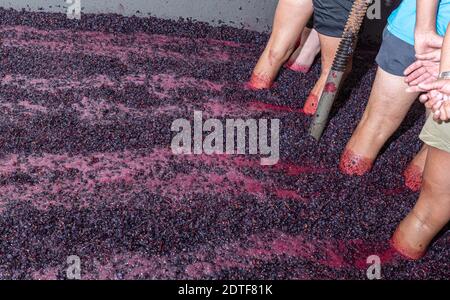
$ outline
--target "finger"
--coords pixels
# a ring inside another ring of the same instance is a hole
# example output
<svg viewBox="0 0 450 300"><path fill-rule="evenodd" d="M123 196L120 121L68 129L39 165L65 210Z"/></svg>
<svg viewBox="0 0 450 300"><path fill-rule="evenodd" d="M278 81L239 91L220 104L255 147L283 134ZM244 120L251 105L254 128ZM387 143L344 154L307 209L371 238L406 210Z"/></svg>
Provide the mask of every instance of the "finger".
<svg viewBox="0 0 450 300"><path fill-rule="evenodd" d="M445 121L449 119L448 118L447 112L444 106L442 106L440 110L440 117L439 117L441 121Z"/></svg>
<svg viewBox="0 0 450 300"><path fill-rule="evenodd" d="M439 101L443 99L443 94L440 92L436 90L431 90L429 94L432 99L437 100Z"/></svg>
<svg viewBox="0 0 450 300"><path fill-rule="evenodd" d="M433 119L436 121L440 121L440 111L438 111L433 114Z"/></svg>
<svg viewBox="0 0 450 300"><path fill-rule="evenodd" d="M417 86L409 86L408 89L407 87L405 91L408 93L416 93L425 92L425 90L420 89L419 86L415 85Z"/></svg>
<svg viewBox="0 0 450 300"><path fill-rule="evenodd" d="M429 73L426 73L422 75L408 84L413 85L419 85L420 83L424 83L425 81L431 77Z"/></svg>
<svg viewBox="0 0 450 300"><path fill-rule="evenodd" d="M437 111L433 113L433 118L435 121L439 121L440 119L440 111Z"/></svg>
<svg viewBox="0 0 450 300"><path fill-rule="evenodd" d="M441 109L443 102L444 101L439 101L437 102L431 107L432 111L436 111L435 112Z"/></svg>
<svg viewBox="0 0 450 300"><path fill-rule="evenodd" d="M422 89L417 85L413 85L411 82L410 85L406 90L406 92L411 93L416 93L425 92L427 91ZM431 83L435 81L436 79L432 76L428 76L430 77L426 79L421 83L424 84Z"/></svg>
<svg viewBox="0 0 450 300"><path fill-rule="evenodd" d="M428 78L423 82L422 81L423 84L430 83L434 82L435 80L436 79L431 76ZM421 90L419 87L418 90Z"/></svg>
<svg viewBox="0 0 450 300"><path fill-rule="evenodd" d="M435 79L438 78L433 75L431 75L428 79L423 82L424 83L431 83L437 80Z"/></svg>
<svg viewBox="0 0 450 300"><path fill-rule="evenodd" d="M404 74L406 76L411 73L423 66L423 62L419 60L417 60L408 67L405 69Z"/></svg>
<svg viewBox="0 0 450 300"><path fill-rule="evenodd" d="M441 101L436 99L436 98L431 97L425 104L425 106L426 108L434 111L438 109L439 107L438 103L442 102ZM433 109L436 105L437 109Z"/></svg>
<svg viewBox="0 0 450 300"><path fill-rule="evenodd" d="M419 78L421 76L425 74L427 74L427 70L423 67L422 67L418 69L417 69L413 72L408 75L405 80L406 83L410 83L415 80Z"/></svg>
<svg viewBox="0 0 450 300"><path fill-rule="evenodd" d="M426 109L432 110L432 108L435 103L435 102L432 101L434 100L430 100L430 101L425 102L425 105Z"/></svg>
<svg viewBox="0 0 450 300"><path fill-rule="evenodd" d="M431 83L423 83L419 84L419 88L420 88L423 90L429 91L432 90L436 90L440 89L444 87L446 83L446 82L441 80L439 81L435 81Z"/></svg>
<svg viewBox="0 0 450 300"><path fill-rule="evenodd" d="M430 99L428 95L429 94L422 94L421 96L420 94L419 100L421 103L425 103L426 102Z"/></svg>
<svg viewBox="0 0 450 300"><path fill-rule="evenodd" d="M450 102L446 102L443 106L444 111L445 109L446 116L445 120L442 121L448 121L450 117Z"/></svg>

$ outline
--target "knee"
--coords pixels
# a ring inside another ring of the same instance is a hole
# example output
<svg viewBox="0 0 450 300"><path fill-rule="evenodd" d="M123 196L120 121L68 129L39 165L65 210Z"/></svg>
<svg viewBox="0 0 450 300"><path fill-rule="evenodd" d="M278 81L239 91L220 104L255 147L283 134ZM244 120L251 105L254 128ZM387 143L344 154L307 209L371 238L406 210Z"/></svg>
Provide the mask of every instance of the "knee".
<svg viewBox="0 0 450 300"><path fill-rule="evenodd" d="M294 47L285 47L278 45L274 46L272 46L269 50L268 54L269 58L272 63L282 63L286 61L294 50Z"/></svg>
<svg viewBox="0 0 450 300"><path fill-rule="evenodd" d="M389 101L381 102L379 101L378 97L373 97L373 94L372 94L367 105L364 113L361 122L370 127L381 131L384 129L389 129L394 128L403 121L403 116L396 112L390 110Z"/></svg>

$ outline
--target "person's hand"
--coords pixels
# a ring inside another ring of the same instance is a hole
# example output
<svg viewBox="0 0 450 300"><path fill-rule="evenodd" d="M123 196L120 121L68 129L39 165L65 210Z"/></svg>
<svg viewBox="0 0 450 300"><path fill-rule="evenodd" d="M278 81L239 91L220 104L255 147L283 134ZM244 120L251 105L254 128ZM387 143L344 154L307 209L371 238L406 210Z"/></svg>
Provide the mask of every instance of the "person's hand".
<svg viewBox="0 0 450 300"><path fill-rule="evenodd" d="M412 64L405 70L404 75L406 76L405 81L409 86L406 92L420 92L418 85L424 83L430 83L438 79L439 71L439 67L441 56L443 41L443 37L439 36L435 31L416 31L415 36L415 48L417 61Z"/></svg>
<svg viewBox="0 0 450 300"><path fill-rule="evenodd" d="M437 62L439 63L441 59L442 48L438 48L440 49L431 50L433 51L427 53L421 54L417 54L415 55L418 60L424 60L433 62Z"/></svg>
<svg viewBox="0 0 450 300"><path fill-rule="evenodd" d="M435 120L447 121L450 120L450 80L446 79L441 79L431 83L427 83L419 84L419 88L423 91L427 93L420 96L419 100L424 103L427 108L433 111L434 116L433 116Z"/></svg>
<svg viewBox="0 0 450 300"><path fill-rule="evenodd" d="M445 95L435 90L430 91L430 92L423 94L419 97L419 101L424 104L426 108L434 112L438 111L440 108L443 102L448 96Z"/></svg>
<svg viewBox="0 0 450 300"><path fill-rule="evenodd" d="M433 119L436 121L448 121L450 116L450 101L446 100L443 100L442 94L438 94L436 90L431 92L427 93L420 96L420 101L425 104L425 107L433 112Z"/></svg>
<svg viewBox="0 0 450 300"><path fill-rule="evenodd" d="M406 76L405 81L409 86L407 89L407 92L420 92L419 84L435 82L438 78L440 65L439 61L436 62L431 60L418 60L412 64L404 71L404 75Z"/></svg>
<svg viewBox="0 0 450 300"><path fill-rule="evenodd" d="M420 30L415 32L415 49L416 55L420 55L432 53L438 49L441 49L443 44L443 37L438 35L435 31L420 31Z"/></svg>
<svg viewBox="0 0 450 300"><path fill-rule="evenodd" d="M445 122L450 121L450 101L444 101L441 106L439 110L437 110L434 114L434 119L436 120L440 120Z"/></svg>

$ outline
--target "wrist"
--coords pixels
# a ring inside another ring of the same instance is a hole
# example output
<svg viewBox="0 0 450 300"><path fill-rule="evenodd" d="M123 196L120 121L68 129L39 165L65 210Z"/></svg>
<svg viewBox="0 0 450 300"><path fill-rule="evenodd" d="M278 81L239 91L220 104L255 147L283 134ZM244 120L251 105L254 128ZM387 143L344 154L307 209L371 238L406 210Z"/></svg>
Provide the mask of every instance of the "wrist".
<svg viewBox="0 0 450 300"><path fill-rule="evenodd" d="M415 35L420 35L437 34L435 26L420 26L422 27L417 27L415 30Z"/></svg>

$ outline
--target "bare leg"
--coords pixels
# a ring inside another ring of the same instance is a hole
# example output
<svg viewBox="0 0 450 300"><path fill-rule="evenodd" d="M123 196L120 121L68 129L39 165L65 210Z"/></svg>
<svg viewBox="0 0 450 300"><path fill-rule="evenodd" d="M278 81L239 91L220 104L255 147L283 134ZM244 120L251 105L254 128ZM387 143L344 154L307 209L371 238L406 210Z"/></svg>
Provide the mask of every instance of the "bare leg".
<svg viewBox="0 0 450 300"><path fill-rule="evenodd" d="M305 29L302 35L302 41L306 41L298 47L291 56L286 64L286 67L294 71L305 73L308 72L315 59L315 58L320 51L320 43L319 36L316 30L305 28Z"/></svg>
<svg viewBox="0 0 450 300"><path fill-rule="evenodd" d="M406 187L415 192L420 191L422 182L424 168L428 152L428 145L424 144L419 152L410 163L405 170L403 175ZM431 112L432 111L428 110L426 115L427 119Z"/></svg>
<svg viewBox="0 0 450 300"><path fill-rule="evenodd" d="M429 146L429 148L424 173L424 178L422 190L419 200L413 209L408 215L400 224L395 232L391 241L393 246L402 254L407 257L413 259L419 259L424 255L429 244L436 235L450 220L450 182L446 176L450 167L450 153Z"/></svg>
<svg viewBox="0 0 450 300"><path fill-rule="evenodd" d="M415 192L420 191L425 163L428 151L428 146L424 144L419 152L411 162L408 166L404 172L405 185L410 189Z"/></svg>
<svg viewBox="0 0 450 300"><path fill-rule="evenodd" d="M348 143L341 159L340 167L342 172L351 175L362 175L370 171L373 163L382 147L386 142L398 128L409 110L412 104L418 96L418 93L406 93L407 84L404 82L404 78L390 74L378 68L376 78L373 86L368 105L361 120L352 137Z"/></svg>
<svg viewBox="0 0 450 300"><path fill-rule="evenodd" d="M280 0L276 12L272 33L268 43L253 72L248 86L253 89L261 89L270 88L280 69L295 49L299 38L306 24L313 12L312 0Z"/></svg>
<svg viewBox="0 0 450 300"><path fill-rule="evenodd" d="M309 96L305 104L304 108L304 112L311 115L315 113L317 109L318 102L322 94L327 78L332 66L336 52L340 42L340 38L331 37L319 34L320 45L321 51L321 58L322 68L320 77L316 83ZM349 71L351 67L351 61L348 70Z"/></svg>

